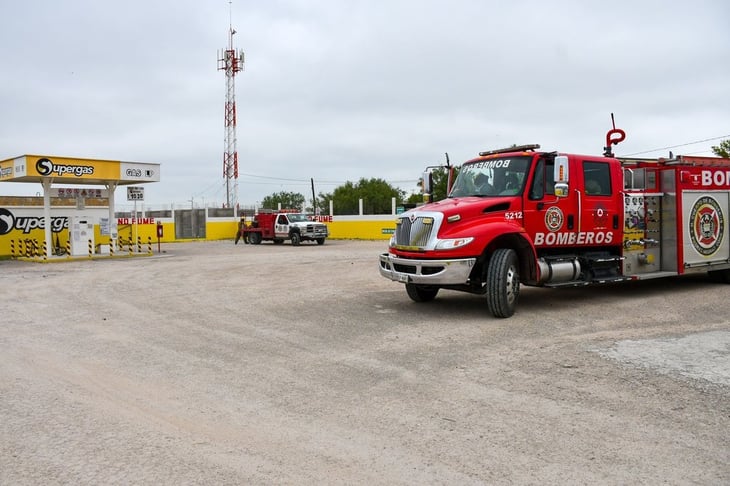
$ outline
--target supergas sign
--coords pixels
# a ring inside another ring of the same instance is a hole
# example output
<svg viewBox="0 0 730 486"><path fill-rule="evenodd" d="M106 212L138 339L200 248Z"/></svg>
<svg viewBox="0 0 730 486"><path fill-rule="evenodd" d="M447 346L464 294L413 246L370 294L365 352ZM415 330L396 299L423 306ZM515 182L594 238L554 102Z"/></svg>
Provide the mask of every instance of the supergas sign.
<svg viewBox="0 0 730 486"><path fill-rule="evenodd" d="M20 216L16 215L7 208L0 208L0 236L4 236L14 231L19 231L26 235L32 231L37 229L41 230L45 230L45 220L43 217L31 216ZM51 232L58 233L65 229L68 229L68 217L64 216L51 217Z"/></svg>

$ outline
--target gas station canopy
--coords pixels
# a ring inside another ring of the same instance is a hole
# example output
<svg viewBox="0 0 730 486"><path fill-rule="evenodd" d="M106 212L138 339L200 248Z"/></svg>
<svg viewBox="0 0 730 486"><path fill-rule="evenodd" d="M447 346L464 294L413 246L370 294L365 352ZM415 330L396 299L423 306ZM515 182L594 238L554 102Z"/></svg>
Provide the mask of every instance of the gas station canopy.
<svg viewBox="0 0 730 486"><path fill-rule="evenodd" d="M0 161L0 182L29 182L42 183L49 180L65 184L78 184L112 186L128 185L160 181L160 164L115 161L36 155L23 155L10 159Z"/></svg>
<svg viewBox="0 0 730 486"><path fill-rule="evenodd" d="M41 183L44 194L44 223L46 247L46 256L51 257L51 223L50 204L52 185L56 183L67 184L103 185L108 191L110 234L113 244L117 237L117 229L114 219L114 192L118 186L160 181L160 165L156 164L50 156L36 155L23 155L10 159L0 161L0 182L12 182Z"/></svg>

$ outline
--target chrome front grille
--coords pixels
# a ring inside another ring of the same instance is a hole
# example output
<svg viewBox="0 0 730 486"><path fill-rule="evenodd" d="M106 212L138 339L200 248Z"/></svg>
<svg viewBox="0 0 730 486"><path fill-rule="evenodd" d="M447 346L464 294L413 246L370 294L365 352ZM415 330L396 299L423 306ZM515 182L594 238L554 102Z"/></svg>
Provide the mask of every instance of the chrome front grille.
<svg viewBox="0 0 730 486"><path fill-rule="evenodd" d="M325 225L319 224L309 224L306 226L306 230L307 234L309 234L325 236L327 235L327 228Z"/></svg>
<svg viewBox="0 0 730 486"><path fill-rule="evenodd" d="M408 217L404 217L397 220L395 234L395 244L398 246L406 246L424 248L427 244L434 228L434 217L416 217L412 220Z"/></svg>

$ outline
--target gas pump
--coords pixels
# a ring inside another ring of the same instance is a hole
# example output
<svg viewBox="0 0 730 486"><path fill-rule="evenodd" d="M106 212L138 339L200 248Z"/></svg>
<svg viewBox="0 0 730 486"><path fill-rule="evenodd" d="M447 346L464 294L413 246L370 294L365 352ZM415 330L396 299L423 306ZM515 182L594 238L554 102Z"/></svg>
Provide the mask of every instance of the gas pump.
<svg viewBox="0 0 730 486"><path fill-rule="evenodd" d="M95 244L94 229L94 224L91 218L82 216L72 216L71 220L72 222L69 236L70 240L70 256L83 256L89 254L89 248L93 249Z"/></svg>

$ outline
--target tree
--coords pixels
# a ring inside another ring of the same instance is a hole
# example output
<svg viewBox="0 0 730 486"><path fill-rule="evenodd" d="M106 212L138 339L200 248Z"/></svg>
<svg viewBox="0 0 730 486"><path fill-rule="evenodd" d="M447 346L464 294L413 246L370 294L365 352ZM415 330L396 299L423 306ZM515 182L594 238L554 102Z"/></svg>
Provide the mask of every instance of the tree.
<svg viewBox="0 0 730 486"><path fill-rule="evenodd" d="M349 181L338 187L331 193L319 193L317 206L321 208L327 208L330 200L334 201L334 213L338 215L359 213L359 200L363 199L363 213L368 214L390 214L392 210L392 198L396 197L396 203L404 202L405 192L388 184L385 180L377 178L366 179L362 178L355 184Z"/></svg>
<svg viewBox="0 0 730 486"><path fill-rule="evenodd" d="M282 192L275 193L265 197L260 206L265 209L270 209L274 210L278 209L280 203L282 208L303 210L305 202L305 196L299 193L282 191Z"/></svg>
<svg viewBox="0 0 730 486"><path fill-rule="evenodd" d="M423 194L419 192L417 193L411 193L408 197L406 201L406 203L411 204L415 204L417 205L424 202L423 199Z"/></svg>
<svg viewBox="0 0 730 486"><path fill-rule="evenodd" d="M713 146L711 147L714 154L720 157L726 158L730 158L730 139L720 141L722 142L717 146Z"/></svg>

